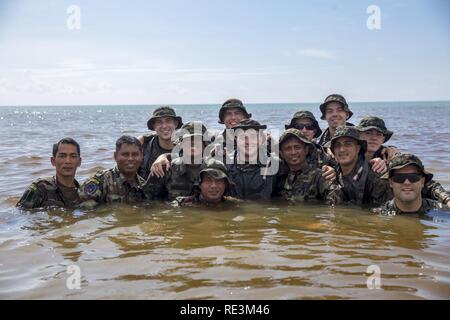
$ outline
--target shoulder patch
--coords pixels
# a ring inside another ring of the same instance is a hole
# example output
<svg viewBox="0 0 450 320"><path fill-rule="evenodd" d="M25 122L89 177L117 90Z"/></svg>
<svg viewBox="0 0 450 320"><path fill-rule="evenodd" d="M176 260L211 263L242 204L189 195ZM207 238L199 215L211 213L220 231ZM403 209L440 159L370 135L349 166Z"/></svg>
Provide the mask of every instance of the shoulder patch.
<svg viewBox="0 0 450 320"><path fill-rule="evenodd" d="M98 184L93 181L90 181L84 186L83 191L86 195L94 195L98 188Z"/></svg>

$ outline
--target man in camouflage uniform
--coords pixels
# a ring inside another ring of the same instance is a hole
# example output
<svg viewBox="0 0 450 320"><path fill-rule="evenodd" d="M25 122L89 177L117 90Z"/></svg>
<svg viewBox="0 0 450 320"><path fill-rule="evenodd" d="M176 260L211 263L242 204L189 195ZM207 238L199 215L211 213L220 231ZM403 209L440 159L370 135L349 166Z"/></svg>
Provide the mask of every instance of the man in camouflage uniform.
<svg viewBox="0 0 450 320"><path fill-rule="evenodd" d="M235 185L233 196L241 199L260 200L269 200L275 191L276 181L276 176L279 166L279 158L270 154L267 150L266 137L263 130L267 127L254 120L244 119L235 127L235 131L237 148L232 154L227 155L226 163L231 179Z"/></svg>
<svg viewBox="0 0 450 320"><path fill-rule="evenodd" d="M233 184L229 178L226 166L221 162L212 158L207 160L202 164L200 172L200 178L198 190L195 190L193 195L177 197L175 201L171 204L175 206L183 206L194 203L198 203L206 205L235 205L241 201L226 195L230 193L229 191Z"/></svg>
<svg viewBox="0 0 450 320"><path fill-rule="evenodd" d="M386 159L388 163L392 157L399 152L395 147L389 147L382 145L385 143L393 136L393 132L387 129L385 123L381 118L373 116L369 116L362 118L360 122L356 128L360 131L360 138L367 141L367 150L365 155L367 160L371 161L370 160L375 158L379 158Z"/></svg>
<svg viewBox="0 0 450 320"><path fill-rule="evenodd" d="M369 116L363 118L360 123L356 128L360 131L360 135L362 139L367 141L368 145L368 150L366 153L366 159L381 158L385 158L388 163L394 155L401 153L394 147L388 147L381 145L390 139L393 134L393 132L387 129L383 120L377 117ZM425 182L425 185L422 191L422 197L436 200L445 205L450 206L450 194L444 189L440 183L430 179Z"/></svg>
<svg viewBox="0 0 450 320"><path fill-rule="evenodd" d="M252 114L247 112L246 108L241 100L232 98L224 102L221 107L219 111L219 119L218 124L225 124L225 129L221 133L214 137L214 141L209 147L207 151L211 150L211 154L217 159L225 162L225 155L226 157L227 147L230 154L234 151L229 148L234 148L234 143L235 139L233 127L234 129L242 120L251 118Z"/></svg>
<svg viewBox="0 0 450 320"><path fill-rule="evenodd" d="M326 147L330 148L339 164L338 173L338 177L344 193L345 201L358 205L377 206L392 198L392 194L386 180L380 179L380 175L375 173L369 168L369 164L364 155L367 148L367 144L365 140L360 139L359 131L355 127L343 126L337 128L331 141L327 143Z"/></svg>
<svg viewBox="0 0 450 320"><path fill-rule="evenodd" d="M147 179L152 165L161 154L171 153L173 146L172 136L175 130L180 128L183 125L181 117L177 116L174 109L168 106L164 106L158 108L153 111L153 115L147 122L148 129L156 132L156 134L150 134L142 136L138 138L142 144L144 157L143 162L139 171L139 175L145 179Z"/></svg>
<svg viewBox="0 0 450 320"><path fill-rule="evenodd" d="M372 212L384 215L398 215L402 214L417 215L424 215L429 211L435 209L440 209L449 210L449 208L436 201L422 197L422 190L426 182L430 181L434 175L426 171L421 161L417 156L410 154L401 154L393 157L389 164L389 171L381 178L389 179L389 183L393 191L394 198L388 201L380 207L372 210Z"/></svg>
<svg viewBox="0 0 450 320"><path fill-rule="evenodd" d="M353 124L345 122L352 117L353 113L349 108L345 98L341 95L337 94L330 94L320 106L320 110L322 114L321 119L327 121L329 126L317 139L317 143L324 146L331 140L337 127L345 125L349 126L353 126Z"/></svg>
<svg viewBox="0 0 450 320"><path fill-rule="evenodd" d="M56 176L39 179L33 182L29 188L25 191L22 197L17 204L17 207L28 209L54 206L61 207L74 207L78 205L80 201L78 194L79 185L75 178L77 168L81 165L80 148L79 144L71 138L65 138L53 145L53 149L51 161L56 170Z"/></svg>
<svg viewBox="0 0 450 320"><path fill-rule="evenodd" d="M314 115L310 111L302 110L295 113L290 121L290 123L285 125L285 130L293 128L300 130L308 140L312 141L317 138L323 133Z"/></svg>
<svg viewBox="0 0 450 320"><path fill-rule="evenodd" d="M95 175L84 182L80 188L79 193L82 202L81 207L89 209L101 204L122 203L136 203L151 199L151 195L147 195L144 190L145 180L138 175L138 170L142 163L143 159L142 145L137 138L129 136L122 136L116 142L116 150L114 153L114 158L116 162L116 167L111 169L98 171Z"/></svg>
<svg viewBox="0 0 450 320"><path fill-rule="evenodd" d="M314 152L316 146L300 130L292 128L286 130L279 139L280 153L281 157L287 165L287 170L280 171L277 178L278 184L277 190L286 200L297 200L301 201L314 200L320 200L325 201L331 204L337 204L342 202L343 195L339 185L333 182L325 180L322 176L322 170L315 165L308 163L307 158L310 153Z"/></svg>
<svg viewBox="0 0 450 320"><path fill-rule="evenodd" d="M150 177L146 187L152 189L151 193L156 194L159 199L168 200L172 201L180 196L187 196L191 195L195 187L198 187L200 168L203 162L203 152L207 144L207 131L206 127L199 121L189 122L182 126L177 140L177 144L172 153L170 165L162 178L154 176Z"/></svg>

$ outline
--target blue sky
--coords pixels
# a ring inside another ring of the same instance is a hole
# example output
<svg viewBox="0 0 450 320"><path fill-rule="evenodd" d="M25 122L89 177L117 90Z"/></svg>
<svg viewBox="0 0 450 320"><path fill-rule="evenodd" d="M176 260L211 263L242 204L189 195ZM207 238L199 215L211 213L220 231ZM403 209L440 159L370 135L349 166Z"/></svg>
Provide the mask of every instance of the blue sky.
<svg viewBox="0 0 450 320"><path fill-rule="evenodd" d="M123 1L73 0L69 1L19 0L0 0L0 105L149 104L220 103L230 97L238 97L249 103L278 102L319 102L332 92L342 93L351 101L450 100L450 23L447 16L450 11L450 2L445 0L366 1L362 0L322 1L215 0ZM370 15L366 12L368 5L378 5L381 13L381 30L369 30L365 24ZM81 10L81 30L68 30L66 23L69 15L66 8L76 4Z"/></svg>

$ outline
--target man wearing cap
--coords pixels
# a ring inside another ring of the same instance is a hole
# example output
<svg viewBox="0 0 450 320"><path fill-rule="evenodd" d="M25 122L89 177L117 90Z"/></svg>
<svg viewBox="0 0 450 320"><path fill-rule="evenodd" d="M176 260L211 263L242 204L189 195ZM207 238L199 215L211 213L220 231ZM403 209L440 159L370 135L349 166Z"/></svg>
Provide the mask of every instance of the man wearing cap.
<svg viewBox="0 0 450 320"><path fill-rule="evenodd" d="M208 135L206 127L199 120L185 123L177 134L176 145L172 151L170 165L162 178L155 176L150 177L147 183L147 188L151 189L150 193L154 194L158 194L158 198L172 201L180 196L187 196L191 195L195 187L198 187L200 174L200 168L204 160L203 154L204 150L207 145Z"/></svg>
<svg viewBox="0 0 450 320"><path fill-rule="evenodd" d="M379 158L385 158L388 163L394 155L401 153L394 147L388 147L381 145L390 139L393 134L393 132L387 129L384 122L381 118L370 116L363 118L360 123L356 128L360 131L360 135L361 139L366 140L368 145L366 155L366 159ZM442 204L450 206L450 194L442 186L439 182L430 179L426 181L422 193L423 197L432 199L441 202Z"/></svg>
<svg viewBox="0 0 450 320"><path fill-rule="evenodd" d="M381 178L385 179L389 179L389 184L393 191L394 198L388 201L380 207L372 210L372 212L384 215L398 215L402 214L417 215L424 215L429 211L435 209L440 209L449 210L449 208L433 200L422 197L422 190L425 184L432 179L433 175L426 171L421 161L417 156L410 154L400 154L393 157L389 164L388 172Z"/></svg>
<svg viewBox="0 0 450 320"><path fill-rule="evenodd" d="M144 188L145 180L137 174L143 160L142 144L137 138L125 135L119 138L116 142L116 150L114 153L114 158L116 162L116 167L108 170L101 170L82 184L79 190L79 195L82 202L80 206L83 208L90 209L102 204L123 203L135 203L150 200L152 196L145 193Z"/></svg>
<svg viewBox="0 0 450 320"><path fill-rule="evenodd" d="M181 117L177 116L174 109L168 106L164 106L158 108L153 111L153 116L148 120L147 125L148 129L156 132L156 134L150 134L142 136L138 138L142 144L144 156L143 163L139 171L140 176L147 179L152 165L158 157L162 154L170 153L173 147L172 136L175 130L180 128L183 125Z"/></svg>
<svg viewBox="0 0 450 320"><path fill-rule="evenodd" d="M380 175L375 173L369 168L369 164L364 155L367 149L367 142L361 139L358 131L355 127L345 126L341 126L336 129L333 137L325 146L329 148L333 153L339 165L338 172L338 177L344 193L345 201L358 205L380 205L392 197L387 181L380 179Z"/></svg>
<svg viewBox="0 0 450 320"><path fill-rule="evenodd" d="M233 185L232 181L230 180L226 166L221 162L212 158L205 161L202 165L200 171L200 177L198 189L195 190L193 195L177 197L175 201L172 204L176 206L184 206L188 204L197 203L208 205L215 205L227 203L235 204L240 202L239 200L225 195L230 193L230 189Z"/></svg>
<svg viewBox="0 0 450 320"><path fill-rule="evenodd" d="M233 195L240 199L261 200L269 200L275 191L276 181L276 176L279 166L279 159L268 152L267 147L267 140L264 132L265 126L254 120L244 119L238 125L234 127L236 139L236 150L231 154L227 154L226 164L232 180L235 186Z"/></svg>
<svg viewBox="0 0 450 320"><path fill-rule="evenodd" d="M56 206L59 207L75 207L80 203L80 199L78 195L78 189L79 185L75 177L77 168L81 165L80 148L79 144L73 138L63 138L53 146L52 156L50 159L52 164L55 168L55 176L51 177L41 178L33 182L26 190L16 206L20 208L27 209Z"/></svg>
<svg viewBox="0 0 450 320"><path fill-rule="evenodd" d="M350 123L347 123L347 120L351 118L354 113L350 110L345 98L339 94L330 94L320 106L320 110L322 114L321 119L326 120L329 126L317 139L318 143L323 146L331 140L337 127L346 125L349 126L354 126Z"/></svg>
<svg viewBox="0 0 450 320"><path fill-rule="evenodd" d="M325 180L322 176L322 170L314 164L308 163L307 159L309 154L315 152L315 144L310 140L299 129L291 128L285 131L280 138L279 143L281 157L287 165L287 170L282 170L278 173L277 182L277 191L284 199L297 201L318 200L325 201L331 204L337 204L342 202L343 195L339 185L334 182Z"/></svg>
<svg viewBox="0 0 450 320"><path fill-rule="evenodd" d="M371 160L375 158L379 158L386 159L387 163L395 154L401 153L394 147L389 147L382 145L385 143L393 136L393 132L387 129L385 123L381 118L373 116L369 116L362 118L360 122L356 128L360 131L360 138L367 141L367 150L365 155L367 160Z"/></svg>

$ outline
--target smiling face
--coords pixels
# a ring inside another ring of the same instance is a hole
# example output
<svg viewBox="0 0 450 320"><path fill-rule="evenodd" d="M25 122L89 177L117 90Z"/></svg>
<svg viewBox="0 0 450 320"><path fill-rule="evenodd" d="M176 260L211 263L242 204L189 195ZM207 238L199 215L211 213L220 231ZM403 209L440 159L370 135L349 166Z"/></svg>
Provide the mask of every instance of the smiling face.
<svg viewBox="0 0 450 320"><path fill-rule="evenodd" d="M121 145L120 149L114 153L114 158L117 164L119 171L126 176L132 176L136 174L143 161L143 155L141 149L136 145L126 143Z"/></svg>
<svg viewBox="0 0 450 320"><path fill-rule="evenodd" d="M51 161L52 165L56 168L56 172L57 176L64 177L74 177L77 169L81 164L81 158L79 154L75 145L63 143L59 143L58 150L55 157L51 157Z"/></svg>
<svg viewBox="0 0 450 320"><path fill-rule="evenodd" d="M389 178L390 185L393 191L395 198L404 203L412 202L416 200L421 194L425 181L425 177L422 176L418 182L412 182L407 179L402 183L398 183L394 181L393 177ZM421 174L421 171L414 165L409 165L400 169L394 170L392 176L399 174L405 174L412 173Z"/></svg>
<svg viewBox="0 0 450 320"><path fill-rule="evenodd" d="M325 111L325 119L328 123L328 125L332 128L337 128L338 126L342 126L346 124L346 120L347 120L349 116L348 112L344 110L344 106L341 103L337 102L331 102L327 104Z"/></svg>
<svg viewBox="0 0 450 320"><path fill-rule="evenodd" d="M302 166L305 161L308 154L308 148L306 144L295 137L292 137L282 143L280 151L283 159L287 164L291 170L296 171Z"/></svg>
<svg viewBox="0 0 450 320"><path fill-rule="evenodd" d="M385 138L384 134L379 131L375 129L371 129L369 130L360 132L360 138L367 141L367 151L372 152L376 152L381 146L384 142Z"/></svg>
<svg viewBox="0 0 450 320"><path fill-rule="evenodd" d="M165 140L167 141L171 139L172 135L172 134L175 130L178 124L177 120L171 117L161 117L163 118L158 118L154 120L154 122L153 127L157 134L160 139Z"/></svg>
<svg viewBox="0 0 450 320"><path fill-rule="evenodd" d="M332 145L332 150L338 163L343 166L351 166L352 164L356 164L360 150L360 146L356 140L350 137L342 137L337 139Z"/></svg>
<svg viewBox="0 0 450 320"><path fill-rule="evenodd" d="M226 179L216 179L207 173L202 173L202 178L201 182L199 186L204 201L214 203L221 201L226 188Z"/></svg>
<svg viewBox="0 0 450 320"><path fill-rule="evenodd" d="M230 129L235 127L235 126L239 124L240 121L246 118L245 114L241 109L237 108L227 108L225 112L223 117L223 121L225 125L226 129Z"/></svg>

